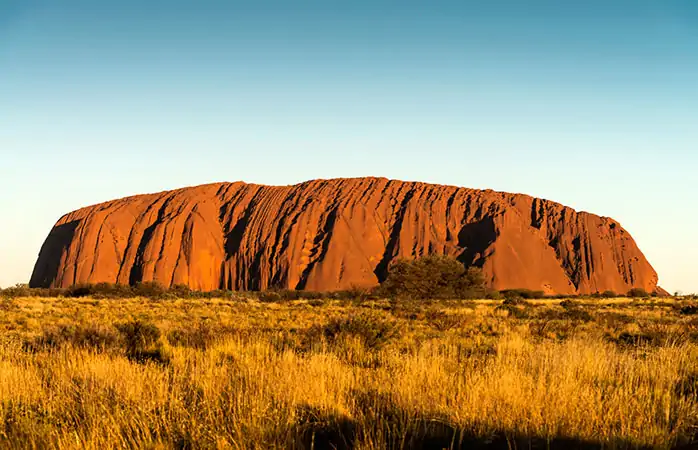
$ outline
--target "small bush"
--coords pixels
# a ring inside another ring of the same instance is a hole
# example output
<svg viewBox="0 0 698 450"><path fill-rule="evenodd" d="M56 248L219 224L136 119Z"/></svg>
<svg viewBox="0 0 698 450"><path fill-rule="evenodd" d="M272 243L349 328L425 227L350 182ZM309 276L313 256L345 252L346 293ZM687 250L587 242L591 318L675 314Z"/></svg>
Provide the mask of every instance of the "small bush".
<svg viewBox="0 0 698 450"><path fill-rule="evenodd" d="M514 298L531 299L540 299L546 297L544 292L540 290L520 289L508 289L506 290L502 290L501 293L506 299Z"/></svg>
<svg viewBox="0 0 698 450"><path fill-rule="evenodd" d="M0 290L0 295L5 298L9 298L26 297L33 295L33 290L29 288L28 284L23 284L17 283L15 286Z"/></svg>
<svg viewBox="0 0 698 450"><path fill-rule="evenodd" d="M425 315L427 323L432 327L440 331L449 331L447 330L462 328L467 319L462 314L448 314L442 311L435 310L437 311L428 311Z"/></svg>
<svg viewBox="0 0 698 450"><path fill-rule="evenodd" d="M627 296L627 297L634 298L648 298L651 296L650 295L645 289L641 288L633 288L628 291Z"/></svg>
<svg viewBox="0 0 698 450"><path fill-rule="evenodd" d="M564 314L564 318L574 321L589 322L593 320L593 318L589 312L581 308L582 305L577 301L569 299L561 301L560 306L565 310Z"/></svg>
<svg viewBox="0 0 698 450"><path fill-rule="evenodd" d="M7 312L17 307L13 297L5 297L7 298L2 298L2 300L0 300L0 311Z"/></svg>
<svg viewBox="0 0 698 450"><path fill-rule="evenodd" d="M158 341L161 334L159 329L153 324L139 320L135 320L115 326L120 334L125 347L127 358L142 362L150 361L161 362L168 362L163 350Z"/></svg>
<svg viewBox="0 0 698 450"><path fill-rule="evenodd" d="M192 290L189 286L182 284L176 284L166 291L167 293L177 298L191 298L197 292Z"/></svg>
<svg viewBox="0 0 698 450"><path fill-rule="evenodd" d="M489 288L485 294L484 298L490 300L502 300L504 297L501 292Z"/></svg>
<svg viewBox="0 0 698 450"><path fill-rule="evenodd" d="M258 293L257 297L260 301L269 303L278 302L283 299L282 295L277 291L271 290L263 291Z"/></svg>
<svg viewBox="0 0 698 450"><path fill-rule="evenodd" d="M69 297L83 297L106 298L126 298L134 296L133 288L127 285L104 283L98 283L96 284L79 284L72 286L66 290L65 294Z"/></svg>
<svg viewBox="0 0 698 450"><path fill-rule="evenodd" d="M136 351L153 345L160 338L160 330L153 324L139 320L134 320L116 326L117 330L121 333L128 351Z"/></svg>
<svg viewBox="0 0 698 450"><path fill-rule="evenodd" d="M150 281L151 282L143 282L137 283L133 289L135 295L144 297L153 298L161 298L167 291L167 289L159 283Z"/></svg>
<svg viewBox="0 0 698 450"><path fill-rule="evenodd" d="M344 318L334 319L324 325L317 325L312 327L308 330L307 337L312 341L316 341L323 340L332 345L346 336L355 336L359 338L368 349L375 350L379 349L386 345L389 341L399 334L400 328L397 322L369 313L363 313Z"/></svg>
<svg viewBox="0 0 698 450"><path fill-rule="evenodd" d="M466 269L462 263L451 257L433 255L414 260L399 259L390 267L387 279L381 284L380 293L392 298L431 299L465 299L483 297L487 294L484 277L480 268L471 267Z"/></svg>
<svg viewBox="0 0 698 450"><path fill-rule="evenodd" d="M698 314L698 305L687 305L682 307L678 312L682 315L694 315Z"/></svg>
<svg viewBox="0 0 698 450"><path fill-rule="evenodd" d="M73 297L77 298L89 296L93 294L94 290L92 286L86 285L74 285L68 289L67 294L68 297Z"/></svg>
<svg viewBox="0 0 698 450"><path fill-rule="evenodd" d="M664 338L661 334L655 333L637 333L623 332L614 340L617 344L625 346L656 346L661 345Z"/></svg>
<svg viewBox="0 0 698 450"><path fill-rule="evenodd" d="M567 310L578 307L580 306L579 302L570 299L566 299L560 302L560 306Z"/></svg>
<svg viewBox="0 0 698 450"><path fill-rule="evenodd" d="M529 302L528 302L521 297L517 296L514 296L510 297L506 297L504 301L503 300L502 305L517 306L525 306L529 305Z"/></svg>
<svg viewBox="0 0 698 450"><path fill-rule="evenodd" d="M530 317L526 308L522 308L513 304L509 303L508 304L506 299L503 303L495 308L495 311L503 311L508 313L508 315L512 316L518 319L524 319ZM518 304L521 305L521 303Z"/></svg>

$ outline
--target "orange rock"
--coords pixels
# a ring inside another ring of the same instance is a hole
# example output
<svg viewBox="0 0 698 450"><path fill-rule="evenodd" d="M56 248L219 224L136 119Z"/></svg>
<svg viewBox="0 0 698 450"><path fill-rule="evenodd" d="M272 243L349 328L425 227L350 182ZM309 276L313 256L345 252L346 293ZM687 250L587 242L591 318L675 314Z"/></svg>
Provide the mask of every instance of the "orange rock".
<svg viewBox="0 0 698 450"><path fill-rule="evenodd" d="M624 293L633 287L656 291L659 278L631 237L615 220L573 210L560 204L523 195L375 178L314 180L293 186L263 186L239 182L212 184L120 199L80 209L63 216L51 231L42 248L30 282L35 287L67 287L74 284L102 282L132 284L142 281L156 281L166 286L185 284L196 290L230 289L251 290L278 287L324 291L375 286L386 274L390 262L399 257L412 258L427 254L446 254L482 268L492 288L525 288L559 294L591 293L609 290Z"/></svg>

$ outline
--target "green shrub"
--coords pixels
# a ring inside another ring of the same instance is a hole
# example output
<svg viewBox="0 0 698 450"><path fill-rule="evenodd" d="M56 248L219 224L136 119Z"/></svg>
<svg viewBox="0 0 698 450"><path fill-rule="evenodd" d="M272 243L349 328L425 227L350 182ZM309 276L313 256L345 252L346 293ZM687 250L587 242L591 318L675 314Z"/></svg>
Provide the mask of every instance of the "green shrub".
<svg viewBox="0 0 698 450"><path fill-rule="evenodd" d="M307 333L309 347L314 342L324 341L332 345L339 341L344 337L349 336L354 336L359 338L368 349L376 350L382 347L399 334L400 326L396 321L387 319L378 315L370 313L363 313L348 317L334 319L323 325L316 325L310 328Z"/></svg>
<svg viewBox="0 0 698 450"><path fill-rule="evenodd" d="M565 309L570 309L575 308L580 306L579 302L576 301L571 299L566 299L562 301L561 301L559 305Z"/></svg>
<svg viewBox="0 0 698 450"><path fill-rule="evenodd" d="M321 292L297 290L291 289L268 289L270 290L260 291L255 294L258 299L263 302L282 302L300 300L304 299L307 300L321 299L327 297L328 294L321 293Z"/></svg>
<svg viewBox="0 0 698 450"><path fill-rule="evenodd" d="M193 291L189 286L182 284L176 284L166 291L167 293L177 298L190 298L196 294L196 291Z"/></svg>
<svg viewBox="0 0 698 450"><path fill-rule="evenodd" d="M502 303L502 305L517 306L524 306L529 305L529 303L521 297L517 296L515 297L507 297Z"/></svg>
<svg viewBox="0 0 698 450"><path fill-rule="evenodd" d="M0 290L0 295L5 298L10 298L25 297L33 295L32 291L27 284L23 284L18 283L15 286Z"/></svg>
<svg viewBox="0 0 698 450"><path fill-rule="evenodd" d="M147 282L140 282L135 285L133 289L135 295L144 297L153 298L160 298L168 291L165 287L158 283L153 281Z"/></svg>
<svg viewBox="0 0 698 450"><path fill-rule="evenodd" d="M651 296L650 295L645 289L641 288L633 288L628 291L627 296L627 297L634 298L648 298Z"/></svg>
<svg viewBox="0 0 698 450"><path fill-rule="evenodd" d="M526 299L538 299L547 297L546 296L543 290L518 289L508 289L500 291L506 300L507 299L519 298Z"/></svg>
<svg viewBox="0 0 698 450"><path fill-rule="evenodd" d="M81 284L73 285L65 291L65 295L69 297L79 297L108 298L126 298L134 296L133 288L127 285L115 284L103 282L102 283L92 284Z"/></svg>
<svg viewBox="0 0 698 450"><path fill-rule="evenodd" d="M434 310L426 312L425 317L428 325L440 331L445 331L462 328L465 323L467 323L467 317L461 314L448 314L443 311L437 310Z"/></svg>
<svg viewBox="0 0 698 450"><path fill-rule="evenodd" d="M484 297L487 293L484 276L479 268L471 267L466 269L463 264L453 258L445 256L427 256L414 260L399 259L390 267L387 278L381 285L380 290L382 294L392 298L433 299L460 299Z"/></svg>
<svg viewBox="0 0 698 450"><path fill-rule="evenodd" d="M698 314L698 305L687 305L682 307L679 311L680 314L685 315L694 315Z"/></svg>
<svg viewBox="0 0 698 450"><path fill-rule="evenodd" d="M140 362L153 361L162 363L167 362L167 358L163 351L162 347L158 341L161 334L159 329L152 323L142 321L137 319L132 321L116 325L116 327L120 334L125 348L127 357Z"/></svg>

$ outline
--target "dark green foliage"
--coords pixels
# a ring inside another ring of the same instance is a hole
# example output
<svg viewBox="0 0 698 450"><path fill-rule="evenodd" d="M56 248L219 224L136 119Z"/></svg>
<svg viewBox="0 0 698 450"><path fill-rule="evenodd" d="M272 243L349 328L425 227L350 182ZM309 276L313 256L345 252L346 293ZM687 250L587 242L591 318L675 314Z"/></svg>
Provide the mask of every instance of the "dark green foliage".
<svg viewBox="0 0 698 450"><path fill-rule="evenodd" d="M539 290L521 289L509 289L503 290L501 292L505 299L513 299L517 298L526 299L540 299L546 297L544 292Z"/></svg>
<svg viewBox="0 0 698 450"><path fill-rule="evenodd" d="M181 284L168 288L155 282L142 282L134 286L108 283L84 284L79 284L66 288L30 288L26 285L20 285L0 290L0 298L13 298L34 296L55 298L62 297L108 299L143 297L156 300L185 299L236 298L255 298L264 302L281 302L301 300L335 300L360 302L370 299L376 299L381 295L385 295L385 290L356 287L340 291L322 292L287 289L272 289L264 291L256 291L238 292L226 290L198 291ZM485 289L479 269L470 269L466 271L458 262L454 260L463 274L457 286L460 293L459 298L475 297L500 298L498 292Z"/></svg>
<svg viewBox="0 0 698 450"><path fill-rule="evenodd" d="M6 312L16 308L17 307L16 305L13 297L8 297L6 298L2 298L0 301L0 312Z"/></svg>
<svg viewBox="0 0 698 450"><path fill-rule="evenodd" d="M96 285L92 286L88 285L75 285L70 287L66 293L68 297L73 297L77 298L91 296L96 290Z"/></svg>
<svg viewBox="0 0 698 450"><path fill-rule="evenodd" d="M467 320L466 316L459 314L448 314L443 311L437 310L426 311L425 318L430 326L440 331L445 331L453 329L458 329L463 327Z"/></svg>
<svg viewBox="0 0 698 450"><path fill-rule="evenodd" d="M399 334L400 328L397 322L372 313L363 313L348 317L334 319L323 325L317 325L312 327L308 330L307 337L310 343L324 341L332 345L347 336L355 336L359 338L368 349L378 349L382 347Z"/></svg>
<svg viewBox="0 0 698 450"><path fill-rule="evenodd" d="M479 268L471 267L466 269L458 260L448 257L435 255L413 260L399 259L391 266L386 280L381 284L380 291L383 295L393 298L432 299L463 299L483 297L487 295L484 276Z"/></svg>
<svg viewBox="0 0 698 450"><path fill-rule="evenodd" d="M501 300L505 297L499 291L492 289L487 289L487 290L484 297L485 299L494 300Z"/></svg>
<svg viewBox="0 0 698 450"><path fill-rule="evenodd" d="M529 305L529 303L521 297L517 296L513 296L511 297L505 297L505 299L502 303L502 305L517 306L525 306Z"/></svg>
<svg viewBox="0 0 698 450"><path fill-rule="evenodd" d="M694 315L698 314L698 305L684 305L679 311L680 314L685 315Z"/></svg>
<svg viewBox="0 0 698 450"><path fill-rule="evenodd" d="M152 299L183 298L229 298L235 296L232 291L217 290L206 292L192 290L184 285L176 285L171 288L167 288L155 282L144 282L133 286L109 283L79 284L66 288L30 288L25 285L20 285L6 289L0 290L0 298L12 298L33 296L38 297L77 297L88 297L104 299L132 298L138 296Z"/></svg>
<svg viewBox="0 0 698 450"><path fill-rule="evenodd" d="M180 284L167 288L155 282L143 282L132 286L120 284L105 283L89 284L79 284L66 288L30 288L26 285L20 285L0 290L0 298L11 298L35 296L40 297L72 297L76 298L87 297L103 299L113 299L138 297L143 297L151 299L199 299L222 298L234 298L238 297L255 298L265 302L280 302L296 300L322 300L326 299L347 300L364 300L376 297L370 289L356 288L345 290L329 292L321 292L285 289L273 289L265 291L249 292L237 292L225 290L201 291L193 290L187 286Z"/></svg>
<svg viewBox="0 0 698 450"><path fill-rule="evenodd" d="M302 299L309 300L327 298L327 294L319 292L287 289L270 289L272 290L262 291L255 294L260 301L267 302L279 302L300 300Z"/></svg>
<svg viewBox="0 0 698 450"><path fill-rule="evenodd" d="M129 358L141 362L152 361L164 363L168 361L163 353L162 348L158 341L160 337L160 331L154 324L142 321L137 319L132 321L116 325L116 328L121 335L124 346L126 350L126 354Z"/></svg>
<svg viewBox="0 0 698 450"><path fill-rule="evenodd" d="M57 297L63 295L64 291L65 290L52 288L31 288L26 284L16 284L15 286L4 289L0 289L0 298L13 298L34 296L39 297Z"/></svg>
<svg viewBox="0 0 698 450"><path fill-rule="evenodd" d="M574 321L588 322L593 320L593 318L589 312L583 309L582 310L582 306L579 302L569 299L568 299L561 302L560 305L564 310L563 316L566 319Z"/></svg>
<svg viewBox="0 0 698 450"><path fill-rule="evenodd" d="M163 296L168 291L165 287L160 284L156 282L142 282L135 285L134 290L135 295L140 296L151 298L158 298Z"/></svg>
<svg viewBox="0 0 698 450"><path fill-rule="evenodd" d="M139 320L134 320L132 321L116 325L117 330L121 333L125 343L127 351L132 352L151 346L160 338L160 330L153 324Z"/></svg>
<svg viewBox="0 0 698 450"><path fill-rule="evenodd" d="M627 297L634 298L648 298L651 296L650 295L645 289L641 288L633 288L628 291L627 296Z"/></svg>
<svg viewBox="0 0 698 450"><path fill-rule="evenodd" d="M132 297L136 295L133 288L127 285L104 283L98 283L96 284L81 284L70 287L65 292L65 296L72 297L87 297L87 296L95 298L125 298Z"/></svg>
<svg viewBox="0 0 698 450"><path fill-rule="evenodd" d="M578 307L580 306L579 302L576 301L571 299L566 299L560 302L560 306L567 310L573 308Z"/></svg>
<svg viewBox="0 0 698 450"><path fill-rule="evenodd" d="M622 332L615 340L616 343L622 346L656 346L661 345L665 337L660 333L644 332L646 333L638 333Z"/></svg>
<svg viewBox="0 0 698 450"><path fill-rule="evenodd" d="M609 290L603 291L605 292L600 293L600 297L603 298L617 298L618 296L618 294L613 291Z"/></svg>

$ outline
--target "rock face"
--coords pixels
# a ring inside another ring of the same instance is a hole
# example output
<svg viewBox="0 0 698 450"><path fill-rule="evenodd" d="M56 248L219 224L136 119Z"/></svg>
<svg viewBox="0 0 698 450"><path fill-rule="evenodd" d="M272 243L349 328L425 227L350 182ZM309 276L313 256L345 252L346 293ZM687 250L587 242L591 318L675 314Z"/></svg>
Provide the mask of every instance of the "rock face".
<svg viewBox="0 0 698 450"><path fill-rule="evenodd" d="M142 281L156 281L164 285L184 284L199 290L229 289L252 290L277 287L326 291L375 285L385 277L390 263L398 257L412 258L427 254L448 254L470 265L481 266L492 288L525 288L560 294L590 293L612 290L623 294L633 287L657 290L657 275L629 234L616 221L524 195L376 178L314 180L293 186L263 186L239 182L212 184L120 199L74 211L61 218L47 237L35 266L30 285L36 287L66 287L79 283L110 283L133 284Z"/></svg>

